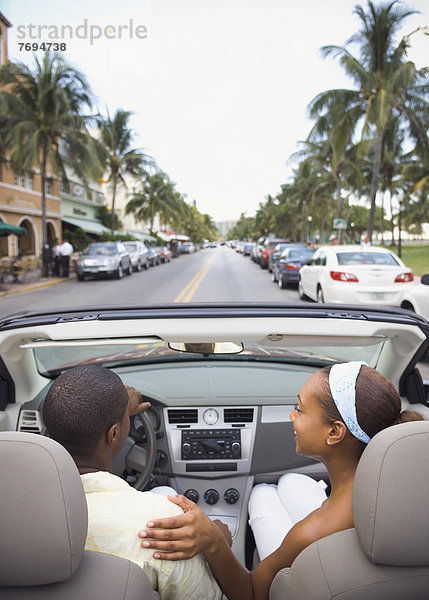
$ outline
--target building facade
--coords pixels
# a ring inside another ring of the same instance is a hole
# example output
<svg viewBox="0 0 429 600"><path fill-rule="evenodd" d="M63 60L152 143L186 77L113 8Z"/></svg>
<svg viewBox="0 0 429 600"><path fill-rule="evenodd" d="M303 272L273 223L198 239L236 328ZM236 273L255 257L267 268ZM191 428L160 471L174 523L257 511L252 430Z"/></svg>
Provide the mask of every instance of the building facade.
<svg viewBox="0 0 429 600"><path fill-rule="evenodd" d="M0 256L14 256L22 254L39 256L42 242L41 177L40 170L32 169L23 173L14 173L8 162L4 162L0 167L0 221L12 225L24 227L27 231L26 235L20 236L10 235L6 237L0 237ZM61 237L61 216L59 183L48 170L46 185L46 213L48 242ZM0 64L4 64L8 61L7 40L7 34L11 23L0 12Z"/></svg>

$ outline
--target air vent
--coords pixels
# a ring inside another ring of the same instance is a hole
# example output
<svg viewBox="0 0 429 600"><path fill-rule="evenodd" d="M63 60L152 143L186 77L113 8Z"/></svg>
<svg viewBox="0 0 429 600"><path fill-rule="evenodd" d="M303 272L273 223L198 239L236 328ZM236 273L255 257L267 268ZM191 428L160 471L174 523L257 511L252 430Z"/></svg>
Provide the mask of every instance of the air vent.
<svg viewBox="0 0 429 600"><path fill-rule="evenodd" d="M18 431L22 432L26 432L38 434L41 434L43 429L43 425L41 417L39 412L35 410L22 410L20 413L18 425Z"/></svg>
<svg viewBox="0 0 429 600"><path fill-rule="evenodd" d="M254 409L252 408L234 408L230 409L224 409L224 423L249 423L253 421L253 417Z"/></svg>
<svg viewBox="0 0 429 600"><path fill-rule="evenodd" d="M168 409L168 419L170 424L174 424L197 423L198 421L198 409Z"/></svg>

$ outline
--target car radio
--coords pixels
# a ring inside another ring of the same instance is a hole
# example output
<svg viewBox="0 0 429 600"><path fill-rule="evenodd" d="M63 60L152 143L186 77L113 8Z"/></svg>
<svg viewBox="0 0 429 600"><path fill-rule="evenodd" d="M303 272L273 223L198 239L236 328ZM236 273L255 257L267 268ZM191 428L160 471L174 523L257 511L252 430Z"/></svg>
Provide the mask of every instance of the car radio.
<svg viewBox="0 0 429 600"><path fill-rule="evenodd" d="M241 432L239 429L221 430L213 430L190 430L182 431L181 450L181 456L182 460L236 459L241 459Z"/></svg>

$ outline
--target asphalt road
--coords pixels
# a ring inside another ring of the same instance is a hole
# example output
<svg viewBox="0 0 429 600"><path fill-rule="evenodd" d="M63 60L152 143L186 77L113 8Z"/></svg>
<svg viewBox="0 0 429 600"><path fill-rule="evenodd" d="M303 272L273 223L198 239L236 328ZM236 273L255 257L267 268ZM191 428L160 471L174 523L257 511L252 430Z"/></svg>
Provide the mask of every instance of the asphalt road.
<svg viewBox="0 0 429 600"><path fill-rule="evenodd" d="M93 279L80 282L74 279L46 288L12 296L0 298L0 317L22 310L55 309L83 306L115 305L128 306L177 302L219 302L250 301L295 303L299 301L296 289L282 290L275 284L271 282L271 275L247 258L224 245L214 249L208 249L189 255L183 255L171 261L119 280L105 279Z"/></svg>
<svg viewBox="0 0 429 600"><path fill-rule="evenodd" d="M29 310L75 308L83 306L94 307L113 305L132 306L177 302L237 302L246 301L300 304L296 288L282 290L271 281L271 275L254 263L250 259L225 246L220 246L215 249L208 249L193 254L180 256L172 261L126 277L121 280L103 279L95 279L79 282L75 279L42 289L0 298L0 318L13 313ZM419 365L423 378L429 381L429 361Z"/></svg>

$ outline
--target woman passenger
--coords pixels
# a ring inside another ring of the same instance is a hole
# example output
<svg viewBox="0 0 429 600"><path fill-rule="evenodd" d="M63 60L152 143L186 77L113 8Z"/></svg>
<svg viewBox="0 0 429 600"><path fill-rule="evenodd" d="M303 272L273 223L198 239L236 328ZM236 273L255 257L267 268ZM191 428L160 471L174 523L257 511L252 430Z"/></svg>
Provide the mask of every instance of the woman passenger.
<svg viewBox="0 0 429 600"><path fill-rule="evenodd" d="M267 600L273 578L283 567L289 567L301 551L320 538L353 527L352 502L353 481L359 459L368 442L378 432L390 426L424 418L414 411L401 411L401 399L396 389L388 379L362 362L349 362L326 367L312 375L303 386L298 396L298 402L290 416L293 423L297 453L320 461L326 466L331 486L331 492L328 498L319 483L305 476L287 475L280 479L278 486L255 486L249 503L250 523L254 532L257 547L263 559L251 573L235 558L221 529L213 523L201 509L182 495L168 497L184 510L184 514L151 522L139 534L143 539L142 546L156 549L155 558L170 560L189 558L199 552L203 553L225 595L231 600ZM299 507L305 502L304 515Z"/></svg>

